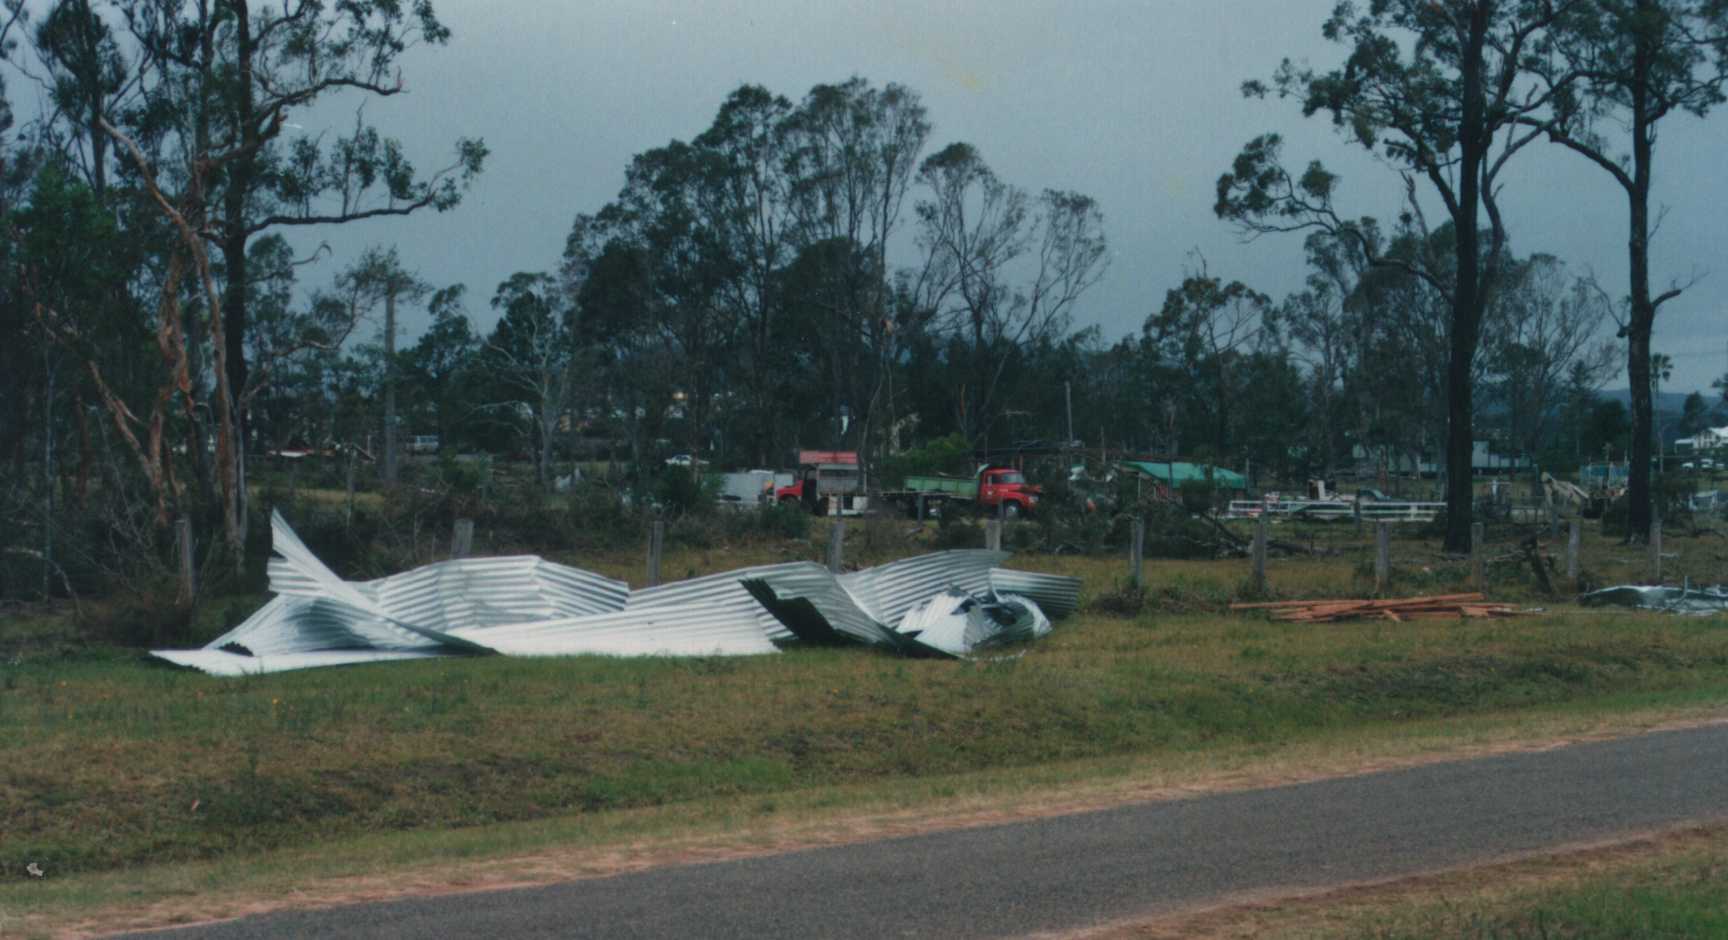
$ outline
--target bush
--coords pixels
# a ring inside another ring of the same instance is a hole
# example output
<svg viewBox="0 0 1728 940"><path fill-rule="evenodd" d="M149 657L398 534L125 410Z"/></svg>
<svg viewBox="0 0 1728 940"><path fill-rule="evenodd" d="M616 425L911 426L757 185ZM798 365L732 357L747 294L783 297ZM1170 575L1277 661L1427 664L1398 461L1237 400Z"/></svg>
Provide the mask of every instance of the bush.
<svg viewBox="0 0 1728 940"><path fill-rule="evenodd" d="M1132 618L1137 617L1147 605L1147 595L1144 588L1136 585L1130 580L1125 580L1118 583L1115 588L1094 598L1087 607L1092 610L1111 615Z"/></svg>
<svg viewBox="0 0 1728 940"><path fill-rule="evenodd" d="M753 524L756 531L772 537L795 540L808 539L812 517L796 502L782 503L766 503L757 510L742 515Z"/></svg>
<svg viewBox="0 0 1728 940"><path fill-rule="evenodd" d="M654 496L666 512L682 515L708 515L716 512L719 493L717 480L709 475L693 473L689 468L669 466L662 469L654 486Z"/></svg>
<svg viewBox="0 0 1728 940"><path fill-rule="evenodd" d="M981 548L984 544L983 528L948 506L939 518L932 544L935 549L941 550L963 548Z"/></svg>
<svg viewBox="0 0 1728 940"><path fill-rule="evenodd" d="M1218 489L1212 480L1189 480L1181 483L1178 488L1178 493L1182 506L1190 513L1209 513L1213 510Z"/></svg>
<svg viewBox="0 0 1728 940"><path fill-rule="evenodd" d="M128 647L179 646L194 645L204 639L194 635L194 608L176 603L174 587L159 585L141 592L123 592L105 603L87 603L81 606L79 625L90 637L101 642Z"/></svg>
<svg viewBox="0 0 1728 940"><path fill-rule="evenodd" d="M878 469L879 479L896 486L909 475L936 474L968 476L972 473L974 457L972 447L963 435L956 433L932 441L920 447L910 449L883 459Z"/></svg>

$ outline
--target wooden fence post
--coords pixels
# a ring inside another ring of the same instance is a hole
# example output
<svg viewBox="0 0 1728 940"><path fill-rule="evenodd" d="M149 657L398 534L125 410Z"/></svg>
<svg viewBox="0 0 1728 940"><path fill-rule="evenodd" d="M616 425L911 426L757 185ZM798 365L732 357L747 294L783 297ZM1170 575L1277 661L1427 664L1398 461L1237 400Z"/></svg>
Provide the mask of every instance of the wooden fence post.
<svg viewBox="0 0 1728 940"><path fill-rule="evenodd" d="M1655 583L1660 584L1662 580L1662 523L1660 518L1651 519L1648 542L1651 577Z"/></svg>
<svg viewBox="0 0 1728 940"><path fill-rule="evenodd" d="M1004 523L999 519L992 519L985 522L985 548L996 552L1001 550Z"/></svg>
<svg viewBox="0 0 1728 940"><path fill-rule="evenodd" d="M652 587L660 584L665 522L657 520L652 522L650 532L648 549L647 572L648 587Z"/></svg>
<svg viewBox="0 0 1728 940"><path fill-rule="evenodd" d="M345 526L351 526L355 507L356 471L357 460L355 447L350 446L347 450L346 487Z"/></svg>
<svg viewBox="0 0 1728 940"><path fill-rule="evenodd" d="M1267 591L1266 564L1267 548L1267 525L1266 516L1263 511L1256 519L1252 543L1251 558L1251 584L1255 596L1264 596Z"/></svg>
<svg viewBox="0 0 1728 940"><path fill-rule="evenodd" d="M839 573L842 569L845 532L845 519L837 516L831 528L827 556L827 565L830 572Z"/></svg>
<svg viewBox="0 0 1728 940"><path fill-rule="evenodd" d="M1390 523L1382 522L1376 524L1376 546L1374 572L1375 570L1375 589L1377 594L1384 594L1389 586L1390 572Z"/></svg>
<svg viewBox="0 0 1728 940"><path fill-rule="evenodd" d="M196 586L194 576L194 546L190 520L184 517L177 519L175 525L179 574L177 599L181 605L191 605L196 593Z"/></svg>
<svg viewBox="0 0 1728 940"><path fill-rule="evenodd" d="M1145 518L1141 515L1136 515L1133 520L1130 553L1130 575L1132 583L1137 588L1144 587L1143 561L1144 555Z"/></svg>
<svg viewBox="0 0 1728 940"><path fill-rule="evenodd" d="M1483 523L1473 523L1471 533L1470 555L1471 575L1472 586L1475 591L1483 591L1486 587L1485 564L1483 553L1485 538Z"/></svg>
<svg viewBox="0 0 1728 940"><path fill-rule="evenodd" d="M1567 547L1567 579L1577 591L1581 570L1580 552L1581 548L1581 520L1575 517L1569 520L1569 529Z"/></svg>
<svg viewBox="0 0 1728 940"><path fill-rule="evenodd" d="M471 519L462 518L455 520L454 524L450 557L454 559L466 558L471 553L474 523Z"/></svg>

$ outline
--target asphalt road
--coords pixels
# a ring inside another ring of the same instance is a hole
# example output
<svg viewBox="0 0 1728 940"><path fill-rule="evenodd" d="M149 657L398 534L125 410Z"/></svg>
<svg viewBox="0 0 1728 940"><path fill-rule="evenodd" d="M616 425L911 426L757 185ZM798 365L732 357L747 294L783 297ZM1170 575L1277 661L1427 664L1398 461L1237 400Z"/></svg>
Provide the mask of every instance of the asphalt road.
<svg viewBox="0 0 1728 940"><path fill-rule="evenodd" d="M1694 821L1728 821L1728 727L1717 726L1297 785L1130 806L1077 815L726 862L690 865L531 889L388 902L314 911L271 914L166 934L176 938L335 937L641 937L764 938L997 937L1084 926L1198 904L1238 892L1309 888L1410 874Z"/></svg>

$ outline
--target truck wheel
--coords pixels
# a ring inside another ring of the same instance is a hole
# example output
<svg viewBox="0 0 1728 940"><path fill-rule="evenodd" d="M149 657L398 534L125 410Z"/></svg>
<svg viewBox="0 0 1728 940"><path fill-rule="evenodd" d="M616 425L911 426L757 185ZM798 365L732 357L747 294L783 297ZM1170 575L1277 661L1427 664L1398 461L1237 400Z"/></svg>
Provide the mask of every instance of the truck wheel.
<svg viewBox="0 0 1728 940"><path fill-rule="evenodd" d="M1018 519L1022 514L1022 510L1019 504L1011 502L1005 505L1004 510L1005 517L1011 519Z"/></svg>

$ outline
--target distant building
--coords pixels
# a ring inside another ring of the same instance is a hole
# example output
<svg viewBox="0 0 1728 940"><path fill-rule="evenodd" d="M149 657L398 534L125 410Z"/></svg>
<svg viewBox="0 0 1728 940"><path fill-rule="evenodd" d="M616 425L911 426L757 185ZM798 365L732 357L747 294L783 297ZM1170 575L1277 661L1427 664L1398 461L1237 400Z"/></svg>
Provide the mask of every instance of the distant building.
<svg viewBox="0 0 1728 940"><path fill-rule="evenodd" d="M1677 451L1706 451L1728 446L1728 426L1713 428L1708 428L1691 437L1677 439L1674 444Z"/></svg>
<svg viewBox="0 0 1728 940"><path fill-rule="evenodd" d="M1444 470L1444 460L1441 454L1404 451L1392 448L1367 448L1357 445L1351 452L1361 474L1375 474L1383 458L1388 473L1397 476L1439 476ZM1525 456L1508 456L1495 452L1490 441L1477 439L1473 444L1472 469L1475 474L1511 473L1532 469L1533 463Z"/></svg>

